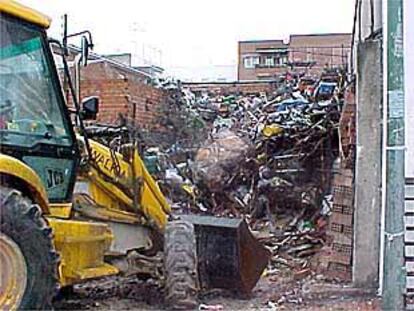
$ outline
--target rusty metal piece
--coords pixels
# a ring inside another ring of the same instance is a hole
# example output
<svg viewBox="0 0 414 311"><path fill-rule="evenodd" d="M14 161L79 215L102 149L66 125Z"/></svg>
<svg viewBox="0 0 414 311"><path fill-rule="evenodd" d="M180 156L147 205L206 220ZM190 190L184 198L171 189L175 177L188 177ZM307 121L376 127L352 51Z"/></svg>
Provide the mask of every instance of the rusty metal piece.
<svg viewBox="0 0 414 311"><path fill-rule="evenodd" d="M255 286L267 265L270 257L270 252L259 242L254 238L247 225L243 219L238 219L222 218L207 216L181 216L181 217L181 218L194 224L197 244L198 267L201 286L203 289L214 288L222 288L230 290L243 295L248 295Z"/></svg>

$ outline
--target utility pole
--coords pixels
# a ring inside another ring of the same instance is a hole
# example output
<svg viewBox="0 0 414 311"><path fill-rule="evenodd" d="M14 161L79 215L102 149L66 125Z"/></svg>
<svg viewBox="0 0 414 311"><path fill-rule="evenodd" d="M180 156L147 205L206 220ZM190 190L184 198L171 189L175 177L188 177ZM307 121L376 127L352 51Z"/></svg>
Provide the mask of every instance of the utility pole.
<svg viewBox="0 0 414 311"><path fill-rule="evenodd" d="M65 14L62 17L63 22L62 25L62 39L63 51L62 49L63 56L61 57L66 57L69 55L67 43L68 29L68 16L69 15ZM68 102L69 98L70 94L69 88L67 75L63 74L63 89L65 94L65 98Z"/></svg>
<svg viewBox="0 0 414 311"><path fill-rule="evenodd" d="M405 167L405 117L404 94L404 68L403 45L403 0L384 0L385 10L384 18L385 22L384 37L384 88L385 92L384 105L384 137L385 149L383 163L386 167L385 172L385 198L384 225L383 247L384 251L383 282L383 310L403 310L406 277L404 255L404 235L405 229L404 225Z"/></svg>

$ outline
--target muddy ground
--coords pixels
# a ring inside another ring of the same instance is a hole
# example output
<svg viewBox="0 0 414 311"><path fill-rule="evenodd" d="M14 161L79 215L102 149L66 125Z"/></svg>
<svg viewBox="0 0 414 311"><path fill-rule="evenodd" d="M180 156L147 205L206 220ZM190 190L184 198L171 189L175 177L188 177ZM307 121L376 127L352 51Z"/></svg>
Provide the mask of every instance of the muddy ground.
<svg viewBox="0 0 414 311"><path fill-rule="evenodd" d="M268 276L261 279L255 288L250 298L238 298L225 291L217 290L201 294L199 310L209 310L213 311L228 310L304 310L310 311L317 310L380 310L380 302L374 293L352 288L347 286L319 281L312 277L301 280L283 279ZM54 306L56 310L163 310L167 309L163 301L163 289L159 287L154 280L141 281L134 277L112 277L101 280L89 282L75 287L74 291L55 301Z"/></svg>

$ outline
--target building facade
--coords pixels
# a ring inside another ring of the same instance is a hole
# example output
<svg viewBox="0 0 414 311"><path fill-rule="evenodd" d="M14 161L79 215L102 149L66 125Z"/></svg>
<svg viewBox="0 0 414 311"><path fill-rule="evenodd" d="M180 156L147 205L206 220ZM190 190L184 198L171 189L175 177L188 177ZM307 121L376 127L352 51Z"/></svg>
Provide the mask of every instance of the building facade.
<svg viewBox="0 0 414 311"><path fill-rule="evenodd" d="M238 80L250 81L259 80L271 80L286 71L285 65L288 61L288 45L281 40L261 40L257 41L242 41L238 43Z"/></svg>
<svg viewBox="0 0 414 311"><path fill-rule="evenodd" d="M308 74L317 74L321 72L326 68L345 68L348 63L350 54L352 34L333 34L326 34L291 35L289 43L285 43L281 40L270 40L240 41L238 44L238 80L242 81L267 80L272 80L276 79L281 75L287 72L304 72Z"/></svg>

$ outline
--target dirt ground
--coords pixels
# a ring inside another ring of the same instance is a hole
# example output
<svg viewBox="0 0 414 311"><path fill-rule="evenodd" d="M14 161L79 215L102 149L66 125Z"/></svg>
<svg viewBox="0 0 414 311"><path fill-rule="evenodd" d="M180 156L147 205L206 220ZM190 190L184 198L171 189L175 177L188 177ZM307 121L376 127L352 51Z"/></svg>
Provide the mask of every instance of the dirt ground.
<svg viewBox="0 0 414 311"><path fill-rule="evenodd" d="M304 280L296 281L289 279L275 279L271 277L263 277L256 286L251 297L242 299L235 297L226 291L216 290L201 294L199 310L221 311L228 310L301 310L305 311L324 310L352 310L369 311L380 310L380 301L373 293L340 285L318 281L310 277ZM97 281L92 281L75 287L73 293L68 293L55 302L54 307L58 310L163 310L167 307L163 302L163 290L152 280L142 281L134 277L113 277Z"/></svg>

